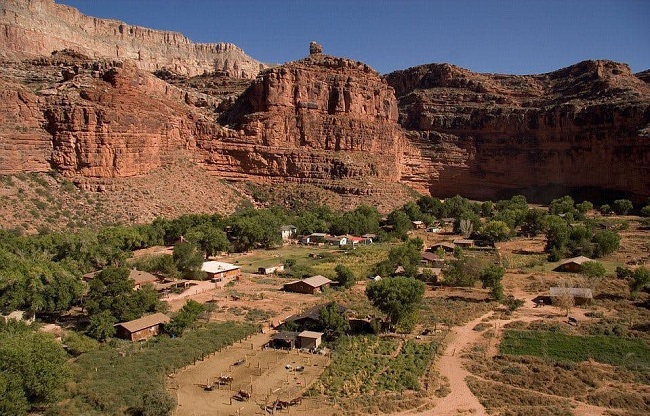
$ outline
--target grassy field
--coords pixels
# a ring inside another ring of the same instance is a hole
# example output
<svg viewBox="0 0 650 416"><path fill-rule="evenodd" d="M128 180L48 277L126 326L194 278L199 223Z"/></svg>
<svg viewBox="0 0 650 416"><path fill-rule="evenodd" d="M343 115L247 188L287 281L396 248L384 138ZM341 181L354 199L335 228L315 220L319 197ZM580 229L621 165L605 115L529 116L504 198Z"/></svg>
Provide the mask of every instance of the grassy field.
<svg viewBox="0 0 650 416"><path fill-rule="evenodd" d="M592 359L602 363L646 370L650 367L650 347L647 340L606 336L574 336L552 332L532 331L520 331L511 330L505 331L500 347L500 352L504 354L536 356L561 361L580 362Z"/></svg>
<svg viewBox="0 0 650 416"><path fill-rule="evenodd" d="M322 247L295 245L285 246L272 250L261 250L241 256L235 256L224 260L239 265L244 273L257 273L258 268L282 264L287 260L295 261L295 268L310 268L314 274L320 274L331 277L335 276L334 268L339 264L343 264L349 267L358 278L363 278L370 274L375 263L380 261L387 257L390 248L394 246L391 242L358 247L353 250L344 250L331 246Z"/></svg>
<svg viewBox="0 0 650 416"><path fill-rule="evenodd" d="M163 336L154 338L142 344L116 340L99 350L83 354L73 362L74 384L69 387L69 400L63 402L53 414L66 415L93 415L97 414L110 415L124 414L127 410L141 405L143 394L147 392L164 392L164 379L166 375L257 331L257 327L253 325L234 323L211 323L201 328L190 331L182 337L173 339Z"/></svg>

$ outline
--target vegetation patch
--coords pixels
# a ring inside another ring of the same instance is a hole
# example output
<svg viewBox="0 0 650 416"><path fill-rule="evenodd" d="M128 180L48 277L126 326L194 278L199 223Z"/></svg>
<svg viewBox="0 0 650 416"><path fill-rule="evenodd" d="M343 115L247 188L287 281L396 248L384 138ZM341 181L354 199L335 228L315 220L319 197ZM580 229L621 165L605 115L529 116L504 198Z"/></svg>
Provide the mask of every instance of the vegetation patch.
<svg viewBox="0 0 650 416"><path fill-rule="evenodd" d="M646 340L606 336L573 336L555 332L533 331L521 331L509 330L504 332L503 340L499 347L502 354L527 355L546 358L561 361L580 362L592 359L599 362L634 369L647 370L650 365L650 349Z"/></svg>
<svg viewBox="0 0 650 416"><path fill-rule="evenodd" d="M531 391L527 391L500 383L482 380L471 376L466 379L469 388L477 397L481 403L491 415L496 413L511 416L568 416L572 415L571 406L569 400L559 398L555 399L545 395Z"/></svg>
<svg viewBox="0 0 650 416"><path fill-rule="evenodd" d="M350 397L377 392L383 392L413 390L420 390L419 378L423 375L437 347L437 343L416 343L409 341L403 344L399 339L373 336L343 337L334 345L331 364L324 372L315 388L321 392L334 397Z"/></svg>
<svg viewBox="0 0 650 416"><path fill-rule="evenodd" d="M254 325L231 323L211 323L193 331L189 331L181 338L156 337L142 344L114 340L102 349L82 354L74 361L73 368L75 381L69 391L70 400L58 409L59 414L85 414L92 410L106 414L120 414L129 409L142 409L143 403L142 398L147 394L164 392L164 380L165 376L249 335L257 331Z"/></svg>

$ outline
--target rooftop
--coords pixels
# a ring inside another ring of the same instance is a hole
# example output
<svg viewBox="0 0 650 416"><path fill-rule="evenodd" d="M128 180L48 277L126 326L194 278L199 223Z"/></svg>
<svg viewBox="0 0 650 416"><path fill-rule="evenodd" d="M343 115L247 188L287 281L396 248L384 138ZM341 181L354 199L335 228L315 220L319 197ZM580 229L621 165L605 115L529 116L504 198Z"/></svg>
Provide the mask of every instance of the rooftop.
<svg viewBox="0 0 650 416"><path fill-rule="evenodd" d="M215 261L208 261L203 263L201 271L209 273L216 273L229 271L241 268L232 264L223 262Z"/></svg>
<svg viewBox="0 0 650 416"><path fill-rule="evenodd" d="M299 337L306 338L316 339L321 338L324 334L325 333L310 331L303 331L298 334Z"/></svg>
<svg viewBox="0 0 650 416"><path fill-rule="evenodd" d="M148 315L138 319L126 322L115 324L115 326L121 326L127 330L132 333L144 329L163 323L168 323L170 320L170 318L164 314L160 313L153 313L155 314Z"/></svg>

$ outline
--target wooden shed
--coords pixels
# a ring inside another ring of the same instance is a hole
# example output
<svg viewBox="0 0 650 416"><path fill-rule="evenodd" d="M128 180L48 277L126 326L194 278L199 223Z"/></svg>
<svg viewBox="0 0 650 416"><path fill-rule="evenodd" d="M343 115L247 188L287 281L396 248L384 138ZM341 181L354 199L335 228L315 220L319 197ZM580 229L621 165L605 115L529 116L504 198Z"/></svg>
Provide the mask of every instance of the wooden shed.
<svg viewBox="0 0 650 416"><path fill-rule="evenodd" d="M134 341L146 340L158 334L160 331L161 324L169 323L170 318L162 313L157 313L145 316L136 320L115 324L116 332L117 337Z"/></svg>
<svg viewBox="0 0 650 416"><path fill-rule="evenodd" d="M215 261L208 261L203 263L201 270L206 273L209 279L218 282L223 281L227 281L237 279L241 276L241 272L240 267L232 264L223 262Z"/></svg>
<svg viewBox="0 0 650 416"><path fill-rule="evenodd" d="M283 289L287 291L299 293L314 294L320 292L324 288L329 287L331 283L331 280L325 277L320 275L316 275L302 280L294 281L284 284Z"/></svg>
<svg viewBox="0 0 650 416"><path fill-rule="evenodd" d="M298 343L301 348L311 349L315 349L319 347L322 339L323 333L319 332L309 331L303 331L298 334Z"/></svg>
<svg viewBox="0 0 650 416"><path fill-rule="evenodd" d="M570 272L577 273L582 270L582 265L585 263L593 260L587 257L583 256L579 256L577 257L571 258L564 261L553 270L561 272Z"/></svg>

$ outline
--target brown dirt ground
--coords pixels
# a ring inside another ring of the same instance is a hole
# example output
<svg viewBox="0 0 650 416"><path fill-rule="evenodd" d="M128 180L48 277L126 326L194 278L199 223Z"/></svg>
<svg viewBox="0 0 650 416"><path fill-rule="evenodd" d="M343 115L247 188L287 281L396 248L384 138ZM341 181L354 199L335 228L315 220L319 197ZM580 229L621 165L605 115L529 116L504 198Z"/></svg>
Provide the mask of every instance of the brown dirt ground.
<svg viewBox="0 0 650 416"><path fill-rule="evenodd" d="M264 405L272 406L276 400L288 401L300 397L320 375L329 362L329 356L302 353L297 350L285 351L261 348L269 339L269 334L257 334L239 343L233 345L169 377L167 387L175 396L178 403L174 416L233 415L246 415L265 414ZM304 413L322 407L317 400L304 399L301 404L293 406L291 410ZM210 391L203 389L207 383L213 383L220 375L230 375L233 379L232 384L221 386L217 389ZM251 395L250 399L243 401L232 399L241 389ZM304 366L304 371L296 372L288 367ZM241 359L247 360L242 364L235 367L234 363ZM328 413L319 410L319 415Z"/></svg>

